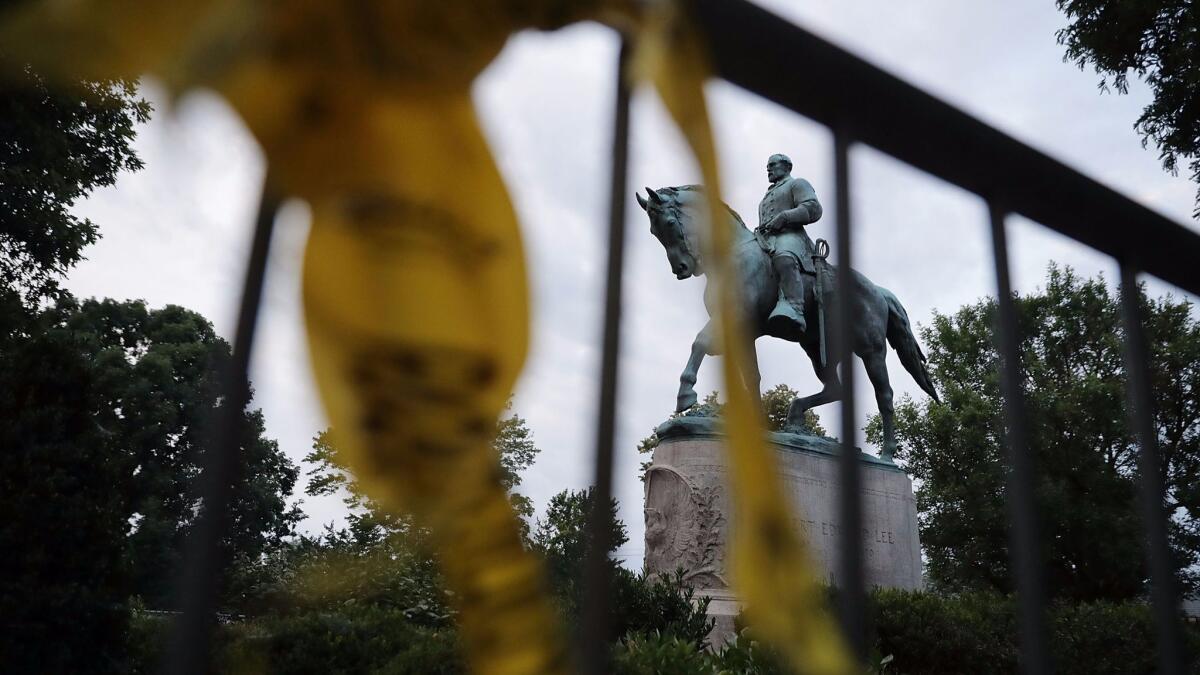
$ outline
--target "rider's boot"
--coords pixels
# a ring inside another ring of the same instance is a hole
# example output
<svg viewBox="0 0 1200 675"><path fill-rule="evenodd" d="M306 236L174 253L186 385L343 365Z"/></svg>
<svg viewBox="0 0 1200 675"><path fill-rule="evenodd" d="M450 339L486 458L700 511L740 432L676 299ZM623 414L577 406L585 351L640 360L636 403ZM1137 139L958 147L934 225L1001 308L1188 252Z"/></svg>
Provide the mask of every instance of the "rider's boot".
<svg viewBox="0 0 1200 675"><path fill-rule="evenodd" d="M797 260L789 255L778 255L771 261L779 279L780 298L767 320L768 329L772 334L784 337L798 336L806 332L806 321L804 315L805 285L804 275Z"/></svg>

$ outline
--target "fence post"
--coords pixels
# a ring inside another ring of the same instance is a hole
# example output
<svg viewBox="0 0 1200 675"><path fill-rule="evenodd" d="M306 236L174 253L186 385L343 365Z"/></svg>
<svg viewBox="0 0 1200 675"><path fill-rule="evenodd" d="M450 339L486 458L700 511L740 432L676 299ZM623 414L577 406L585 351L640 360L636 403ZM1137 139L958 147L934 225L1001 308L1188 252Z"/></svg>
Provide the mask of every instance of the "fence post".
<svg viewBox="0 0 1200 675"><path fill-rule="evenodd" d="M182 613L175 623L172 648L165 664L166 670L174 675L210 673L211 645L217 599L225 564L220 544L229 522L229 509L234 483L239 473L239 425L250 396L248 372L270 245L280 201L269 174L265 180L245 275L235 331L231 360L223 377L224 400L215 413L199 479L199 492L203 507L185 545L178 591Z"/></svg>
<svg viewBox="0 0 1200 675"><path fill-rule="evenodd" d="M867 652L862 537L861 468L856 444L857 428L855 397L855 375L852 325L855 318L852 314L852 230L848 158L850 140L843 130L834 130L834 145L837 260L837 300L834 344L838 346L842 384L841 417L841 440L839 509L842 535L839 539L839 595L841 620L847 641L853 653L860 662L864 662Z"/></svg>
<svg viewBox="0 0 1200 675"><path fill-rule="evenodd" d="M601 370L595 458L595 477L592 506L588 527L592 536L591 547L586 551L584 604L577 652L584 673L603 675L608 672L607 638L610 630L610 574L608 551L614 536L607 514L612 492L616 397L618 385L622 281L624 252L630 92L626 71L631 46L628 39L622 35L615 79L615 95L609 213L609 232Z"/></svg>
<svg viewBox="0 0 1200 675"><path fill-rule="evenodd" d="M1034 457L1028 442L1021 378L1020 348L1016 312L1012 294L1004 212L995 203L989 202L988 207L992 236L997 288L996 344L1000 358L999 372L1004 411L1004 437L1009 462L1007 498L1010 522L1011 570L1017 594L1021 670L1028 675L1039 675L1050 672L1046 646L1045 595L1036 510L1036 492L1034 482Z"/></svg>
<svg viewBox="0 0 1200 675"><path fill-rule="evenodd" d="M1169 515L1163 509L1165 488L1155 426L1149 367L1149 355L1144 331L1136 269L1123 262L1120 268L1120 297L1125 332L1124 347L1130 424L1139 445L1140 494L1146 538L1148 570L1150 575L1152 610L1156 626L1158 672L1164 675L1182 675L1184 668L1182 638L1179 624L1181 619L1166 526Z"/></svg>

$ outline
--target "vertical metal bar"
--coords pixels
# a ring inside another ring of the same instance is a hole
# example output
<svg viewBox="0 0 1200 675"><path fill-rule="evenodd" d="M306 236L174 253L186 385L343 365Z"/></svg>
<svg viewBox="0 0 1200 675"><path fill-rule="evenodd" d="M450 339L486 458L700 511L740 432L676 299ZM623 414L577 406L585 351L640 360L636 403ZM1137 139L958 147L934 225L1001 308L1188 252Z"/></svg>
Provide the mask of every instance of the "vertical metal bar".
<svg viewBox="0 0 1200 675"><path fill-rule="evenodd" d="M1010 556L1018 603L1019 633L1022 673L1037 675L1050 672L1046 643L1045 598L1043 575L1040 557L1034 484L1034 463L1027 436L1023 393L1021 389L1020 355L1016 312L1012 294L1004 212L997 205L988 202L997 286L996 344L1000 357L1000 384L1004 405L1005 442L1008 452L1008 504L1010 523Z"/></svg>
<svg viewBox="0 0 1200 675"><path fill-rule="evenodd" d="M864 662L867 652L862 537L861 470L856 440L857 430L853 333L853 303L850 290L853 286L849 169L848 164L849 139L843 130L834 130L834 144L837 259L837 282L838 286L834 343L840 356L842 385L841 420L840 494L839 505L841 528L839 564L839 595L841 620L848 643L859 662Z"/></svg>
<svg viewBox="0 0 1200 675"><path fill-rule="evenodd" d="M578 652L583 672L599 675L609 672L607 657L610 626L610 571L608 553L614 535L608 515L612 492L616 397L618 385L618 362L620 343L621 303L624 250L630 90L625 71L631 50L629 40L623 36L617 62L609 212L609 234L603 338L595 462L595 480L589 526L593 540L585 561L585 592Z"/></svg>
<svg viewBox="0 0 1200 675"><path fill-rule="evenodd" d="M1157 631L1158 672L1166 675L1183 674L1184 668L1179 603L1167 533L1168 514L1163 506L1165 488L1155 426L1149 369L1149 354L1144 331L1135 268L1123 263L1120 269L1120 292L1125 331L1125 359L1131 427L1141 447L1139 462L1141 503L1146 534L1148 570L1150 574L1152 609Z"/></svg>
<svg viewBox="0 0 1200 675"><path fill-rule="evenodd" d="M173 643L165 664L167 672L177 675L199 675L211 671L211 646L217 598L226 561L221 543L229 522L229 506L239 471L239 435L241 418L250 398L248 371L270 244L280 200L268 176L264 185L244 280L231 359L223 376L224 398L214 415L198 491L203 507L186 543L178 593L182 612L174 628Z"/></svg>

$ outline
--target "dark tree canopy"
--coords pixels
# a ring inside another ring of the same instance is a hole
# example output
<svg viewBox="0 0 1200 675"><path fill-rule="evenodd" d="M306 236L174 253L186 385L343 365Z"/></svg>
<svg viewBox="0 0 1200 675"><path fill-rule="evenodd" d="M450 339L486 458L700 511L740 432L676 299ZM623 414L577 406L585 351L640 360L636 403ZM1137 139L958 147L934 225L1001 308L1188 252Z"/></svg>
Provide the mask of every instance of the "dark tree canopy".
<svg viewBox="0 0 1200 675"><path fill-rule="evenodd" d="M1110 83L1121 93L1126 92L1130 72L1149 84L1154 97L1135 124L1136 130L1158 147L1164 167L1174 173L1181 161L1186 164L1194 181L1200 183L1200 5L1193 0L1055 0L1058 6L1073 23L1058 32L1059 42L1067 47L1066 58L1083 67L1090 65L1102 76L1101 87L1106 89ZM1199 197L1195 214L1200 219L1200 201Z"/></svg>
<svg viewBox="0 0 1200 675"><path fill-rule="evenodd" d="M98 239L97 225L72 213L71 206L98 187L112 185L121 171L134 171L143 167L132 146L136 125L149 119L150 105L138 97L132 82L58 83L51 89L39 75L11 64L0 56L0 68L11 79L0 81L0 293L7 304L16 298L27 303L56 296L61 276L83 258L83 249Z"/></svg>
<svg viewBox="0 0 1200 675"><path fill-rule="evenodd" d="M538 519L530 538L530 547L541 556L545 563L549 580L563 614L571 620L579 615L584 591L583 569L590 552L595 545L596 536L589 524L595 503L593 487L581 490L564 490L554 495L547 504L545 516ZM611 554L628 541L626 526L617 518L618 504L613 498L604 513L612 537L607 552ZM610 558L613 573L619 570L619 563Z"/></svg>
<svg viewBox="0 0 1200 675"><path fill-rule="evenodd" d="M1049 589L1054 596L1081 600L1134 598L1144 592L1146 575L1137 494L1137 447L1127 427L1119 299L1102 278L1081 279L1070 270L1051 266L1043 289L1016 299L1021 341L1023 388L1027 401L1027 425L1036 457L1037 495ZM935 314L932 326L921 332L944 404L904 399L897 408L897 428L902 448L900 457L916 480L922 543L927 556L930 580L941 589L1012 589L1007 552L1004 451L1002 446L996 351L992 342L995 300L987 299L948 316ZM1179 575L1188 588L1196 587L1195 565L1200 557L1200 326L1187 303L1170 297L1147 300L1143 292L1158 432L1168 488L1166 505L1173 516L1170 539ZM878 420L869 425L868 436L879 436Z"/></svg>
<svg viewBox="0 0 1200 675"><path fill-rule="evenodd" d="M201 505L195 487L209 439L208 428L222 397L218 378L231 356L229 343L215 334L211 324L201 315L174 305L151 311L142 302L86 301L76 306L64 302L63 326L75 335L100 384L91 418L109 442L109 452L127 458L129 476L123 483L132 520L129 544L132 555L135 590L150 606L161 607L171 602L171 588L183 540ZM254 561L290 535L302 515L297 507L286 504L298 478L298 469L266 434L261 410L246 410L240 421L239 457L241 469L230 508L233 515L224 543L234 555Z"/></svg>
<svg viewBox="0 0 1200 675"><path fill-rule="evenodd" d="M33 408L16 399L8 403L21 410L16 418L5 418L0 424L12 437L3 461L8 475L15 466L27 471L32 482L14 488L11 507L16 517L37 528L37 509L78 496L47 472L60 465L70 483L87 485L87 491L121 514L123 549L129 565L129 593L139 595L149 607L168 607L183 540L201 505L194 488L208 439L206 429L219 404L218 373L230 356L229 346L199 314L174 306L152 311L140 302L76 301L68 295L38 314L33 338L13 345L0 356L7 361L37 363L55 373L73 363L75 376L51 381L40 375L45 387L71 393L72 409ZM224 542L232 554L254 561L290 534L302 514L287 504L299 472L273 441L265 438L261 411L246 411L242 417L240 456L244 471L234 491L231 526ZM88 423L71 436L63 436L56 456L38 459L48 434L59 434L53 420L60 415L83 415ZM26 367L0 373L5 386L20 393L32 385ZM54 495L47 503L35 497L43 489ZM29 424L19 424L21 417L31 418Z"/></svg>
<svg viewBox="0 0 1200 675"><path fill-rule="evenodd" d="M79 83L50 90L39 76L0 57L0 220L0 551L0 612L5 630L0 631L0 658L14 672L122 671L130 578L125 538L129 530L128 500L122 490L129 466L122 456L109 453L109 439L93 419L94 403L104 387L78 337L60 321L69 311L53 307L56 301L71 303L59 285L63 274L82 258L81 250L97 238L96 226L71 214L72 204L99 186L112 184L120 171L141 168L131 144L136 123L146 120L150 110L128 83Z"/></svg>
<svg viewBox="0 0 1200 675"><path fill-rule="evenodd" d="M229 357L229 347L202 316L176 306L152 311L141 302L78 301L61 288L62 279L99 235L95 224L72 213L75 204L98 187L114 184L120 172L142 168L132 146L136 125L147 120L150 110L130 82L56 83L52 89L36 74L0 60L0 318L0 551L1 660L14 672L125 672L128 668L124 641L131 596L154 608L168 607L181 542L201 506L193 488L207 441L204 430L220 400L214 379ZM286 504L298 472L273 441L264 438L261 413L247 410L242 417L241 453L246 473L235 489L230 530L223 544L246 565L255 565L292 530L300 511ZM225 602L235 602L236 589L226 588Z"/></svg>
<svg viewBox="0 0 1200 675"><path fill-rule="evenodd" d="M63 330L37 330L29 340L4 344L0 351L0 551L0 624L0 658L12 672L70 672L89 669L95 672L121 672L128 612L123 603L130 593L128 559L124 542L129 530L127 500L119 488L129 475L125 458L110 453L106 438L90 416L99 386L92 368L71 332Z"/></svg>

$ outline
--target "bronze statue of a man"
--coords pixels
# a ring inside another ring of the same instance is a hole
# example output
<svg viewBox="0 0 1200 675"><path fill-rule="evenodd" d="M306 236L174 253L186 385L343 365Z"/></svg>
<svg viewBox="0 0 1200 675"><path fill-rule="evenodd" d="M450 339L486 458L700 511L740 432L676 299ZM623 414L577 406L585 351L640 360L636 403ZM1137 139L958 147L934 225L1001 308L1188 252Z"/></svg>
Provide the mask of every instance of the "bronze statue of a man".
<svg viewBox="0 0 1200 675"><path fill-rule="evenodd" d="M759 205L759 225L756 231L764 242L779 280L780 298L768 319L768 324L775 334L803 333L806 329L805 312L806 285L816 276L813 261L815 247L804 226L820 220L822 208L810 183L805 179L791 177L792 162L786 155L774 154L767 160L767 175L771 184Z"/></svg>

